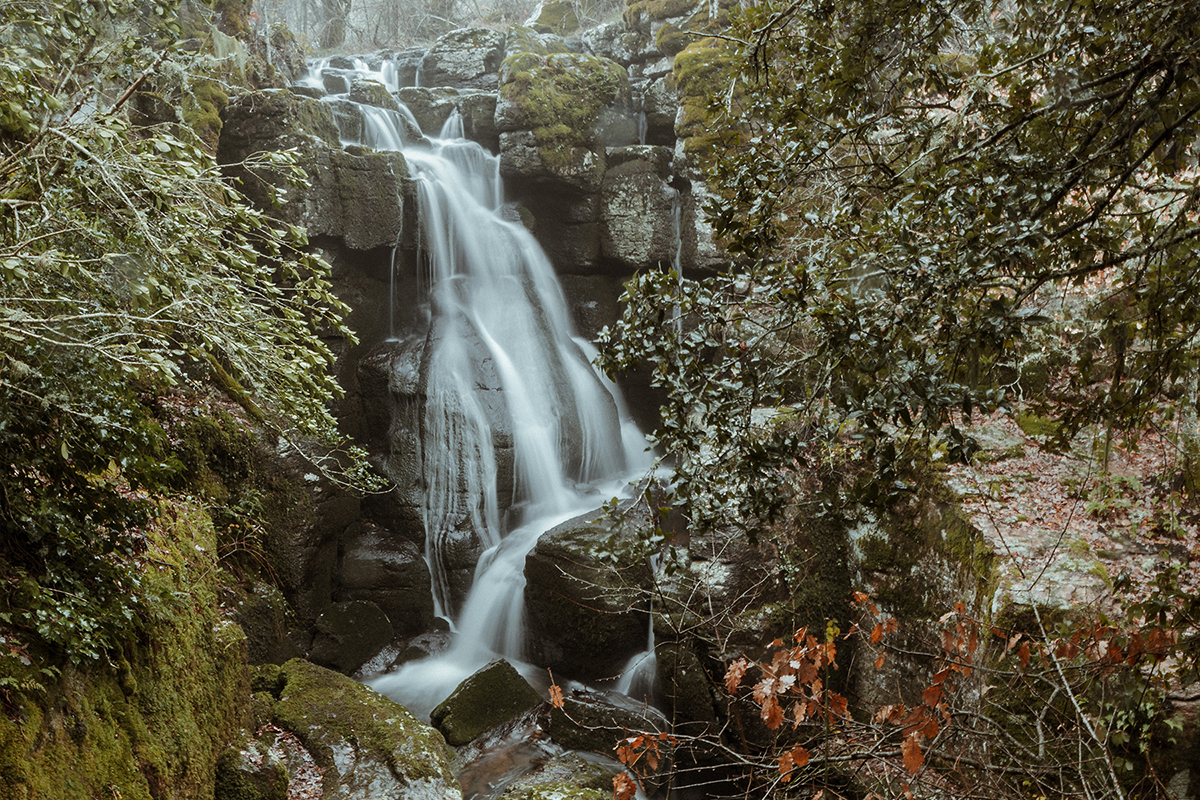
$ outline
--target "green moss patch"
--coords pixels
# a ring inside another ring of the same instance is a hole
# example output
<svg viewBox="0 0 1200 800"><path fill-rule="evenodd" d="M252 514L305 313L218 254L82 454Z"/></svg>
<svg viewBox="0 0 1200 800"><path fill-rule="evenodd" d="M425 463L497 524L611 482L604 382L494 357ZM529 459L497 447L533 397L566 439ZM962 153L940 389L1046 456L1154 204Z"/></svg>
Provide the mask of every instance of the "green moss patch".
<svg viewBox="0 0 1200 800"><path fill-rule="evenodd" d="M334 748L347 741L358 751L387 766L396 777L407 781L440 780L453 785L456 781L448 765L453 755L441 734L418 720L406 709L348 677L300 659L293 659L279 670L284 684L273 710L277 723L295 733L321 766L329 770L326 783L337 778L334 768Z"/></svg>
<svg viewBox="0 0 1200 800"><path fill-rule="evenodd" d="M528 52L519 52L506 58L501 73L500 99L516 108L515 116L536 138L543 161L549 166L562 166L572 160L571 148L596 148L598 141L597 124L603 111L611 106L628 107L632 104L626 70L611 60L575 53L561 53L546 55Z"/></svg>
<svg viewBox="0 0 1200 800"><path fill-rule="evenodd" d="M692 42L676 55L673 69L680 107L683 113L676 122L676 135L684 140L684 152L704 164L709 160L722 124L713 118L709 108L709 98L725 86L737 69L737 56L729 42L709 37Z"/></svg>
<svg viewBox="0 0 1200 800"><path fill-rule="evenodd" d="M8 713L0 716L0 799L53 798L88 800L98 797L120 797L130 800L212 798L216 758L247 720L250 696L244 637L238 627L219 619L216 598L218 576L215 533L206 515L193 505L165 506L158 520L148 531L143 576L152 594L160 598L147 614L142 641L129 641L123 656L114 654L110 664L78 668L44 653L0 657L0 693ZM57 663L61 672L56 679L50 665Z"/></svg>

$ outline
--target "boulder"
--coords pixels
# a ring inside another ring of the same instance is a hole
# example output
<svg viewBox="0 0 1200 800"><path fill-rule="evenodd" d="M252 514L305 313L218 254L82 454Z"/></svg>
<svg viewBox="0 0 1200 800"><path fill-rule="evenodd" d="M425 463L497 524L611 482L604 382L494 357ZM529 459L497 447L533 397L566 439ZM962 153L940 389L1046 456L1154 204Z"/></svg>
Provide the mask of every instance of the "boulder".
<svg viewBox="0 0 1200 800"><path fill-rule="evenodd" d="M361 516L361 500L312 470L311 464L295 456L284 458L274 456L264 468L269 496L264 551L278 585L295 612L297 621L303 626L311 626L319 615L332 601L333 584L341 533Z"/></svg>
<svg viewBox="0 0 1200 800"><path fill-rule="evenodd" d="M613 777L619 770L589 760L576 752L569 752L554 757L511 783L500 796L501 800L608 800L612 795Z"/></svg>
<svg viewBox="0 0 1200 800"><path fill-rule="evenodd" d="M564 35L577 31L580 26L580 21L574 4L569 0L541 0L526 24L540 31L545 31L560 35Z"/></svg>
<svg viewBox="0 0 1200 800"><path fill-rule="evenodd" d="M395 98L381 82L370 78L358 76L351 81L348 99L355 102L395 111L400 108Z"/></svg>
<svg viewBox="0 0 1200 800"><path fill-rule="evenodd" d="M645 144L673 146L675 139L675 122L678 109L674 77L669 73L647 80L642 89L642 110L645 115Z"/></svg>
<svg viewBox="0 0 1200 800"><path fill-rule="evenodd" d="M628 30L623 22L612 22L602 24L583 32L580 37L587 52L598 57L606 58L627 67L635 61L640 49L638 35Z"/></svg>
<svg viewBox="0 0 1200 800"><path fill-rule="evenodd" d="M624 271L631 272L657 263L671 265L680 251L681 238L679 193L668 185L671 154L665 147L633 146L615 150L609 153L609 167L604 176L600 197L601 255L606 263L612 263Z"/></svg>
<svg viewBox="0 0 1200 800"><path fill-rule="evenodd" d="M613 755L615 745L624 738L641 733L656 733L669 730L669 725L665 717L651 707L632 704L619 695L596 692L573 691L565 696L562 708L553 708L550 713L549 732L554 742L568 749L595 753L608 757Z"/></svg>
<svg viewBox="0 0 1200 800"><path fill-rule="evenodd" d="M354 680L305 661L294 659L281 667L282 689L272 711L274 723L294 733L323 770L322 783L323 797L341 800L375 800L386 797L402 797L408 800L461 800L461 791L450 764L453 754L440 733L417 720L404 708Z"/></svg>
<svg viewBox="0 0 1200 800"><path fill-rule="evenodd" d="M432 724L443 734L450 745L457 746L465 744L498 725L522 714L542 702L541 697L505 659L496 659L472 675L456 688L452 694L432 710L430 717Z"/></svg>
<svg viewBox="0 0 1200 800"><path fill-rule="evenodd" d="M242 628L247 640L247 656L249 664L280 664L302 654L298 640L304 638L291 630L288 621L289 610L287 602L277 587L266 584L258 583L243 590L228 588L221 604L227 608L232 608L232 618Z"/></svg>
<svg viewBox="0 0 1200 800"><path fill-rule="evenodd" d="M410 636L429 630L434 618L430 575L422 552L416 545L370 522L359 522L352 526L343 537L341 563L338 578L339 588L334 596L341 601L364 601L374 604L386 615L396 635Z"/></svg>
<svg viewBox="0 0 1200 800"><path fill-rule="evenodd" d="M349 674L357 670L393 640L394 629L386 614L374 603L358 600L333 604L323 611L315 623L316 632L310 657L316 663Z"/></svg>
<svg viewBox="0 0 1200 800"><path fill-rule="evenodd" d="M652 580L649 567L631 555L618 554L622 544L633 545L632 523L628 526L604 518L604 512L600 510L568 520L544 534L526 558L526 581L525 596L530 645L535 661L562 674L587 680L615 677L632 655L645 649L648 635L647 603L642 593ZM600 558L602 550L614 556L615 562Z"/></svg>
<svg viewBox="0 0 1200 800"><path fill-rule="evenodd" d="M467 28L450 32L440 37L422 61L421 83L430 86L495 90L499 84L498 73L505 52L505 37L503 33L484 28Z"/></svg>
<svg viewBox="0 0 1200 800"><path fill-rule="evenodd" d="M543 192L547 186L572 194L597 193L600 189L606 165L604 151L578 146L563 146L545 147L533 131L513 131L499 133L501 175L506 181L528 190L531 185L541 185Z"/></svg>
<svg viewBox="0 0 1200 800"><path fill-rule="evenodd" d="M696 735L719 730L711 680L694 652L681 642L664 642L656 645L655 651L658 670L655 682L655 692L657 696L666 700L677 731Z"/></svg>
<svg viewBox="0 0 1200 800"><path fill-rule="evenodd" d="M453 101L462 118L465 138L478 143L493 153L499 153L499 132L495 123L495 115L498 99L497 94L481 92L463 92Z"/></svg>

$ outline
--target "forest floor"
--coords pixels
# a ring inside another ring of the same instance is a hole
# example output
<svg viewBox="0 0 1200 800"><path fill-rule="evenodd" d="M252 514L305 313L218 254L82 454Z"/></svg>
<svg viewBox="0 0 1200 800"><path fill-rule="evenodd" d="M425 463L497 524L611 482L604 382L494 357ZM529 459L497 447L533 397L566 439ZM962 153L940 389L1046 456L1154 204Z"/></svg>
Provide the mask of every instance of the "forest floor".
<svg viewBox="0 0 1200 800"><path fill-rule="evenodd" d="M1038 440L1036 425L1018 411L1016 419L996 414L970 430L983 447L972 466L954 465L949 470L949 484L961 496L964 507L999 557L1000 585L993 610L1007 600L1040 601L1057 607L1091 605L1110 611L1122 599L1114 593L1114 582L1125 575L1135 597L1148 591L1156 573L1170 564L1182 566L1181 585L1194 591L1200 589L1200 514L1194 501L1187 504L1181 484L1182 458L1171 431L1151 426L1134 437L1107 439L1102 432L1080 433L1065 452L1048 451Z"/></svg>

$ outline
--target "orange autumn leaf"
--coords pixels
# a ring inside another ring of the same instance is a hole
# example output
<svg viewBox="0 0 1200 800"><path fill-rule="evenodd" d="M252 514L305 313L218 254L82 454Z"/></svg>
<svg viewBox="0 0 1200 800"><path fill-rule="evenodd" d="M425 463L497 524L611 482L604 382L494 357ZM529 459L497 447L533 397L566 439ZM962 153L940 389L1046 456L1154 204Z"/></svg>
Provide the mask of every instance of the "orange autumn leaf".
<svg viewBox="0 0 1200 800"><path fill-rule="evenodd" d="M901 752L905 769L911 774L915 774L922 766L924 759L918 740L918 734L914 733L904 738L901 744Z"/></svg>
<svg viewBox="0 0 1200 800"><path fill-rule="evenodd" d="M883 633L883 627L882 623L877 623L872 631L870 638L871 643L874 644L878 643L882 639Z"/></svg>
<svg viewBox="0 0 1200 800"><path fill-rule="evenodd" d="M632 800L636 797L637 785L633 778L627 772L623 772L613 777L613 800Z"/></svg>
<svg viewBox="0 0 1200 800"><path fill-rule="evenodd" d="M728 668L725 678L726 689L731 694L735 694L748 668L750 663L746 658L742 657L731 663Z"/></svg>
<svg viewBox="0 0 1200 800"><path fill-rule="evenodd" d="M1021 645L1018 651L1018 657L1021 664L1022 668L1027 668L1030 662L1031 655L1030 654L1030 646L1028 641L1024 641Z"/></svg>
<svg viewBox="0 0 1200 800"><path fill-rule="evenodd" d="M875 660L874 665L877 670L882 668L885 660L885 655L881 651Z"/></svg>
<svg viewBox="0 0 1200 800"><path fill-rule="evenodd" d="M772 694L768 696L762 706L761 716L764 723L770 730L777 730L782 724L784 718L784 714L776 696Z"/></svg>
<svg viewBox="0 0 1200 800"><path fill-rule="evenodd" d="M554 708L561 709L564 707L564 700L561 687L555 684L551 684L549 688L549 700Z"/></svg>

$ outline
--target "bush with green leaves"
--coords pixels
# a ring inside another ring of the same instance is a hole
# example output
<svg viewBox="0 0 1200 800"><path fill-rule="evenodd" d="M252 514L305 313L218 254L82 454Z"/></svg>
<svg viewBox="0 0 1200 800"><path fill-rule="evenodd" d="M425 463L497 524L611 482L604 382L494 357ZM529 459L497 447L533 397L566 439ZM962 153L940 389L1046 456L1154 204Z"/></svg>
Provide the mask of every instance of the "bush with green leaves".
<svg viewBox="0 0 1200 800"><path fill-rule="evenodd" d="M346 308L330 293L328 264L308 252L304 230L280 225L244 202L191 131L178 126L136 127L125 114L125 101L148 69L187 55L171 43L176 27L172 8L116 1L66 0L59 2L6 2L0 29L0 405L0 604L7 606L6 620L79 658L97 658L136 622L146 603L137 561L147 545L139 531L160 508L158 500L176 486L180 465L154 412L154 397L173 388L213 380L283 440L327 454L340 446L328 404L340 391L327 370L333 358L322 337L350 334L341 321Z"/></svg>
<svg viewBox="0 0 1200 800"><path fill-rule="evenodd" d="M827 448L854 447L876 463L878 489L901 488L909 453L969 458L973 445L962 429L974 414L1030 403L1057 422L1062 442L1090 423L1135 430L1150 414L1182 414L1185 432L1193 426L1200 351L1200 53L1200 5L1187 0L1144 3L1127 0L934 0L930 2L769 0L745 10L726 39L740 47L735 86L714 86L709 127L723 134L710 177L710 217L737 262L713 280L681 281L673 274L643 274L629 284L625 318L607 337L603 363L614 372L647 362L670 395L658 440L678 458L681 495L699 513L735 507L747 518L774 510L790 459L820 461ZM782 408L800 424L775 427L754 422L761 408Z"/></svg>

